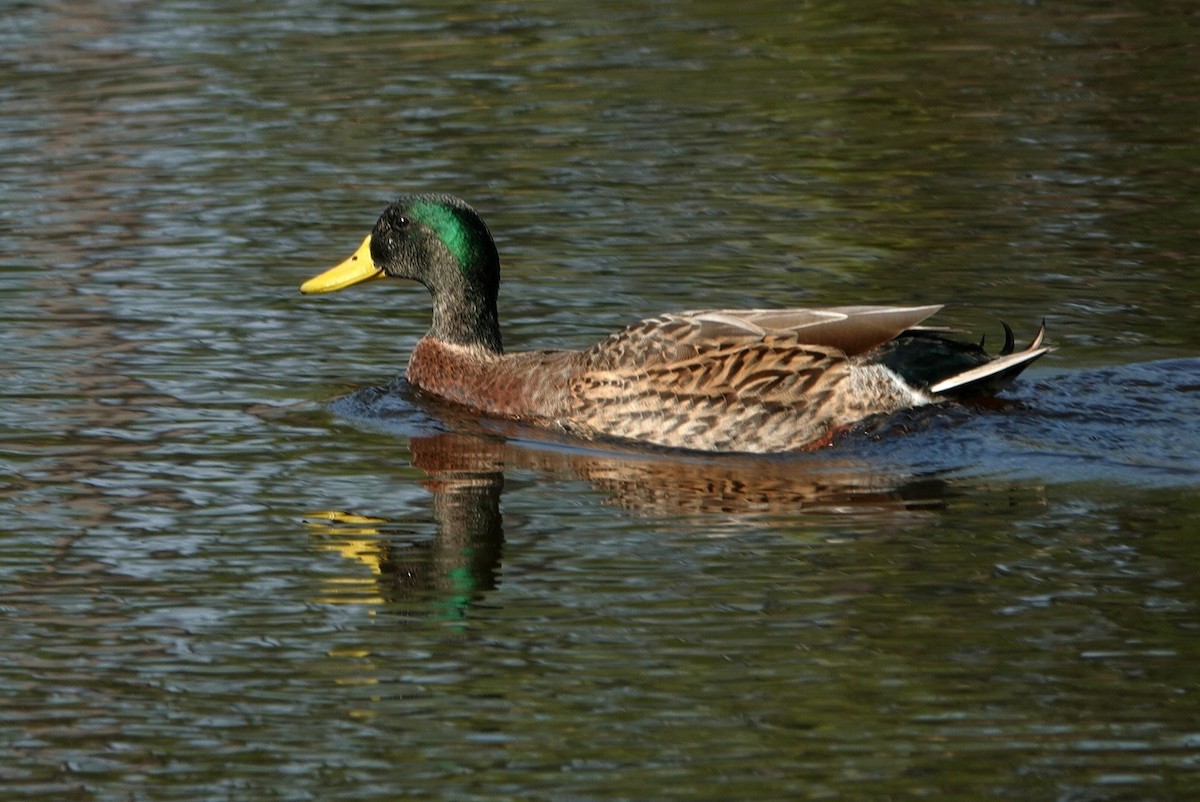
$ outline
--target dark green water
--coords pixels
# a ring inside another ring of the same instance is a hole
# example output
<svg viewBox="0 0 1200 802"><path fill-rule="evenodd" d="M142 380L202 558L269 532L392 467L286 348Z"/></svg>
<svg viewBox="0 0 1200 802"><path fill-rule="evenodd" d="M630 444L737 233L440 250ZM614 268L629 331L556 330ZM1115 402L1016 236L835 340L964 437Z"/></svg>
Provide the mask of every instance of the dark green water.
<svg viewBox="0 0 1200 802"><path fill-rule="evenodd" d="M1195 76L1200 19L1191 2L624 3L296 3L22 3L4 11L0 44L0 798L61 800L306 799L1189 799L1200 787L1200 357L1195 323L1200 305L1200 97ZM380 396L429 320L420 288L376 283L332 296L300 298L299 282L350 253L392 196L416 190L453 191L479 207L497 236L505 268L501 307L508 347L583 346L640 317L675 308L947 302L939 321L1000 337L999 318L1029 337L1044 316L1055 347L995 411L907 415L822 453L780 459L702 458L586 449L419 405L402 389Z"/></svg>

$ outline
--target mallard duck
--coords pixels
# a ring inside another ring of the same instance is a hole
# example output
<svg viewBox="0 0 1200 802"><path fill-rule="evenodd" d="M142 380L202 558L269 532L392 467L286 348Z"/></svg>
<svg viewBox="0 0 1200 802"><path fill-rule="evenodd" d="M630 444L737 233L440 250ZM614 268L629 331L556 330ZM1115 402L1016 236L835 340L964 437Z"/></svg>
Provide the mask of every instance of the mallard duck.
<svg viewBox="0 0 1200 802"><path fill-rule="evenodd" d="M936 402L993 395L1049 349L1042 345L1044 324L1029 347L1015 353L1011 330L1005 325L1006 343L999 356L989 356L982 346L950 339L937 330L917 326L942 306L849 306L822 308L683 311L642 320L583 350L504 352L497 310L500 264L494 240L479 214L463 201L450 195L406 195L388 207L351 257L300 286L303 294L334 291L368 280L389 277L413 279L427 286L434 303L430 330L412 349L405 377L418 390L489 416L517 420L587 439L616 439L690 450L763 453L809 450L829 444L842 432L869 417Z"/></svg>

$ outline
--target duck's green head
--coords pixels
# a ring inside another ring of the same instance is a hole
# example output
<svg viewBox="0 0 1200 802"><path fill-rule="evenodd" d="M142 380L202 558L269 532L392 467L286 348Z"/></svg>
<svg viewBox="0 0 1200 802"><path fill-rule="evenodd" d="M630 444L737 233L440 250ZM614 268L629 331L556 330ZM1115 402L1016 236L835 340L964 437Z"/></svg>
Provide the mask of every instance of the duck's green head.
<svg viewBox="0 0 1200 802"><path fill-rule="evenodd" d="M304 294L331 292L369 280L389 277L408 278L424 284L433 296L434 314L429 336L462 345L479 345L496 352L502 351L496 307L499 283L499 259L491 234L478 214L462 200L448 195L404 195L383 212L373 230L348 259L301 285Z"/></svg>

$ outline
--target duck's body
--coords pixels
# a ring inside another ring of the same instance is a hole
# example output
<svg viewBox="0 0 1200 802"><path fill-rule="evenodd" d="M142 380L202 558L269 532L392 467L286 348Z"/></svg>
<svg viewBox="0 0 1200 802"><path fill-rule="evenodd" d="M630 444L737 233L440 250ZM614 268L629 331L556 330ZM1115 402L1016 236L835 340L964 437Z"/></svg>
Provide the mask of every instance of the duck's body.
<svg viewBox="0 0 1200 802"><path fill-rule="evenodd" d="M784 329L765 330L730 311L669 314L636 324L583 351L550 351L501 354L424 337L413 349L406 375L410 384L439 397L497 417L517 419L589 439L614 437L666 446L711 451L766 452L800 450L828 442L838 430L876 413L886 413L934 401L933 395L908 386L882 365L834 346L812 343L801 333ZM898 309L854 310L862 317L873 313L896 316ZM793 314L838 315L836 310L792 310ZM917 320L936 309L905 310ZM855 322L849 314L841 322Z"/></svg>
<svg viewBox="0 0 1200 802"><path fill-rule="evenodd" d="M425 392L490 415L557 429L586 439L615 438L704 451L775 452L811 449L831 442L837 433L868 417L934 402L942 397L991 395L1046 351L1039 335L1029 348L1013 354L1011 338L1000 356L990 357L979 346L953 341L916 326L941 307L842 307L821 309L719 310L673 313L639 322L582 351L503 352L495 309L500 264L490 235L478 215L460 200L444 196L409 196L390 206L354 257L303 285L303 292L324 292L385 275L411 278L425 283L434 296L434 324L413 350L406 373L409 383Z"/></svg>

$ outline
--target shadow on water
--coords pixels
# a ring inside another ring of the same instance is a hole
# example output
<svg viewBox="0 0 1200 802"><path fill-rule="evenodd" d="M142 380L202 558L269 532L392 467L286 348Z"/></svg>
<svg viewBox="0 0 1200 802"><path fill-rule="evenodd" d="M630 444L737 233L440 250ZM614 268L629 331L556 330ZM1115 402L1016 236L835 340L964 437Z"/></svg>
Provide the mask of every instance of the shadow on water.
<svg viewBox="0 0 1200 802"><path fill-rule="evenodd" d="M325 546L370 565L383 600L395 602L433 592L450 595L449 606L462 614L482 592L496 588L504 535L500 503L507 471L531 471L543 482L584 481L632 515L678 519L702 515L707 527L729 522L734 529L775 515L808 516L899 519L930 514L961 491L961 484L999 479L1032 481L1037 484L1076 483L1179 487L1200 484L1200 439L1193 422L1200 417L1200 359L1182 359L1049 375L1015 388L1006 404L983 411L950 405L913 411L858 428L835 447L814 453L773 456L696 454L598 446L567 441L504 422L478 420L458 409L420 399L402 379L383 387L367 387L331 402L330 411L358 428L407 439L413 465L427 475L422 484L432 496L436 538L413 537L402 523L361 511L315 513L310 522Z"/></svg>

